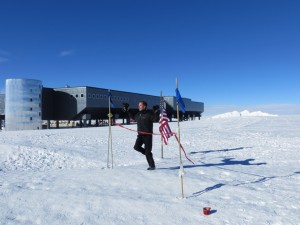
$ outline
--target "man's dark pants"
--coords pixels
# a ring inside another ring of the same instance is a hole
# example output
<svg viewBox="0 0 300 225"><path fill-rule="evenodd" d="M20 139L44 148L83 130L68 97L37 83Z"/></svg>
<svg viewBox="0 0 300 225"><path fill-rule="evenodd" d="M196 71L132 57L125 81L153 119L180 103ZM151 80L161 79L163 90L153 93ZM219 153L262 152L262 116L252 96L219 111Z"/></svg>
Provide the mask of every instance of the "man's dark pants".
<svg viewBox="0 0 300 225"><path fill-rule="evenodd" d="M148 163L149 165L149 167L155 167L155 163L154 162L152 152L152 135L143 135L139 134L137 137L134 147L135 150L145 155ZM144 143L144 149L142 146Z"/></svg>

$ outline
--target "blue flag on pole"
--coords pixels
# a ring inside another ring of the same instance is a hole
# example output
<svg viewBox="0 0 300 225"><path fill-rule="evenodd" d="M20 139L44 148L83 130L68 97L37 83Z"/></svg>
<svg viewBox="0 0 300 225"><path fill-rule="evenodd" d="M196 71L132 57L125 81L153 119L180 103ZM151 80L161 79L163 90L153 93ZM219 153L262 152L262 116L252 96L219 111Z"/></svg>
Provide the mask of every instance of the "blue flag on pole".
<svg viewBox="0 0 300 225"><path fill-rule="evenodd" d="M176 93L176 98L179 105L183 113L187 112L186 111L186 108L184 103L182 99L179 91L177 87L175 91Z"/></svg>
<svg viewBox="0 0 300 225"><path fill-rule="evenodd" d="M113 108L114 108L114 104L112 100L112 96L110 90L108 95L110 102L110 107Z"/></svg>

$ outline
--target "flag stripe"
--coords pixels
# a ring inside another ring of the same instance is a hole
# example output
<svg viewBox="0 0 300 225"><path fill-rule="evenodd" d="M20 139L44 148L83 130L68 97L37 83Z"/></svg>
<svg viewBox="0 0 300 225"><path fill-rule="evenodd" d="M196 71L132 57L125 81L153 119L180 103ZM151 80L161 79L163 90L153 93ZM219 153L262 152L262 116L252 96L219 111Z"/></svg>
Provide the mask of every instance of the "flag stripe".
<svg viewBox="0 0 300 225"><path fill-rule="evenodd" d="M173 134L170 127L168 123L169 119L168 120L167 114L164 107L164 102L163 98L161 98L160 107L160 118L159 122L160 126L159 125L159 130L161 134L165 144L169 143L168 142L168 138L170 138Z"/></svg>

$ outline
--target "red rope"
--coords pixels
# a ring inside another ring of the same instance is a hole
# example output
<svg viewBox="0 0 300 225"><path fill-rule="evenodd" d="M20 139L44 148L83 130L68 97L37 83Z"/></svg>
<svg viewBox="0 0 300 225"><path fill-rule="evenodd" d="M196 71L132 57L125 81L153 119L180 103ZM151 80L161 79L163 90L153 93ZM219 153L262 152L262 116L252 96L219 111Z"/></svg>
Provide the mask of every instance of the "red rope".
<svg viewBox="0 0 300 225"><path fill-rule="evenodd" d="M174 135L178 143L179 143L180 145L181 148L184 153L187 160L189 160L193 165L194 163L194 162L188 158L184 149L182 145L181 144L181 143L178 142L180 141L179 140L176 134Z"/></svg>
<svg viewBox="0 0 300 225"><path fill-rule="evenodd" d="M114 124L120 127L131 131L136 132L140 134L155 135L160 135L161 137L161 134L153 133L144 132L131 129L124 126L120 124L114 122L113 124ZM194 163L194 162L188 158L186 153L183 147L179 141L179 140L176 133L174 132L173 132L170 134L174 135L178 143L179 145L180 143L180 147L184 153L185 156L187 160L191 162L193 165Z"/></svg>
<svg viewBox="0 0 300 225"><path fill-rule="evenodd" d="M152 133L144 132L131 129L128 128L120 124L116 123L113 123L116 125L120 127L131 131L136 132L140 134L155 135L160 135L162 134Z"/></svg>

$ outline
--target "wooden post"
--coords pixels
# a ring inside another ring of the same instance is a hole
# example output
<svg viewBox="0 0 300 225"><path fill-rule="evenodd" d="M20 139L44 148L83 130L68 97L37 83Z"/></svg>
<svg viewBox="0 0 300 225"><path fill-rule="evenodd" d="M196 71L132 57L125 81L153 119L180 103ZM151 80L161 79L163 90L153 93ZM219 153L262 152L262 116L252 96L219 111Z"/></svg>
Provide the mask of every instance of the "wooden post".
<svg viewBox="0 0 300 225"><path fill-rule="evenodd" d="M180 121L179 116L179 106L178 101L176 101L177 111L177 116L178 132L178 145L179 149L180 165L180 169L179 173L181 184L181 190L182 198L184 198L183 181L183 168L181 152L180 134L180 126L179 119ZM176 87L178 90L178 78L176 78Z"/></svg>

